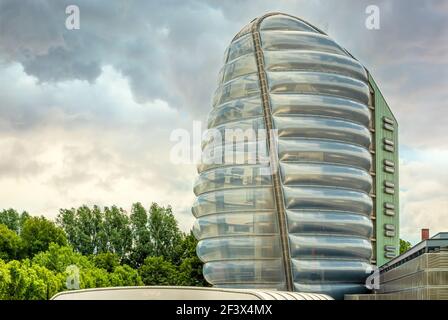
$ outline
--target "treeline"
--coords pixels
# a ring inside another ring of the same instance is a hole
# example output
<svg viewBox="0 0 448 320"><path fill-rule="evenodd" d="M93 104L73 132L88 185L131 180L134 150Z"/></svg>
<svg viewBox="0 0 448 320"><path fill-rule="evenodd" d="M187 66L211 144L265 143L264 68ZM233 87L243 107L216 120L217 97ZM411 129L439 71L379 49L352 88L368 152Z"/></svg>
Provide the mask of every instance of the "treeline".
<svg viewBox="0 0 448 320"><path fill-rule="evenodd" d="M202 274L202 264L195 252L197 242L192 233L186 234L181 232L170 207L162 207L154 203L147 210L139 203L135 203L130 213L116 206L101 208L97 206L62 209L54 222L43 217L32 217L27 212L20 213L12 209L0 211L0 299L47 299L59 292L75 287L84 288L115 286L160 285L207 286ZM73 265L77 270L76 284L72 283L73 273Z"/></svg>

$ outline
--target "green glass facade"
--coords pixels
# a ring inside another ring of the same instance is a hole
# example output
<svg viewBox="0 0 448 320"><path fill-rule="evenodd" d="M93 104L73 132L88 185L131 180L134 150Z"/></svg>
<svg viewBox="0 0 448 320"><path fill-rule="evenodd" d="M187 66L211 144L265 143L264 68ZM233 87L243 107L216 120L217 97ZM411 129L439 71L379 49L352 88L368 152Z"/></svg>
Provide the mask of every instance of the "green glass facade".
<svg viewBox="0 0 448 320"><path fill-rule="evenodd" d="M398 124L385 99L372 77L369 73L369 83L371 91L371 96L370 107L372 116L371 129L373 138L372 151L374 166L372 172L375 189L373 191L375 203L372 217L376 238L372 238L373 252L372 263L380 266L386 263L399 254L399 173L398 168L399 164L398 149Z"/></svg>

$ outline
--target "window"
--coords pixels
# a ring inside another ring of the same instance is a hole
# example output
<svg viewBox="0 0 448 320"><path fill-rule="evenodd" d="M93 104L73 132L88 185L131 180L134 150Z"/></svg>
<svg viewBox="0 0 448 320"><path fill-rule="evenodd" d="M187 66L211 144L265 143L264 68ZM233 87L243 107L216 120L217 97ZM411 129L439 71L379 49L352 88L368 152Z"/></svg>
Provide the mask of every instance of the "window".
<svg viewBox="0 0 448 320"><path fill-rule="evenodd" d="M385 245L384 248L385 251L390 252L391 252L395 253L396 247L392 245Z"/></svg>
<svg viewBox="0 0 448 320"><path fill-rule="evenodd" d="M383 127L384 129L390 131L394 131L394 127L392 125L385 123L384 122Z"/></svg>
<svg viewBox="0 0 448 320"><path fill-rule="evenodd" d="M383 147L385 151L394 152L394 142L392 140L385 138L384 137L383 142L384 143Z"/></svg>
<svg viewBox="0 0 448 320"><path fill-rule="evenodd" d="M385 144L383 147L384 150L390 152L394 152L394 146L389 145Z"/></svg>
<svg viewBox="0 0 448 320"><path fill-rule="evenodd" d="M391 125L394 125L394 120L385 116L383 118L383 122Z"/></svg>
<svg viewBox="0 0 448 320"><path fill-rule="evenodd" d="M390 237L395 237L395 231L390 230L386 230L385 232L385 236Z"/></svg>
<svg viewBox="0 0 448 320"><path fill-rule="evenodd" d="M389 160L385 160L383 161L384 165L392 167L395 167L395 165L394 161Z"/></svg>
<svg viewBox="0 0 448 320"><path fill-rule="evenodd" d="M384 171L388 173L394 173L395 171L394 167L384 166Z"/></svg>
<svg viewBox="0 0 448 320"><path fill-rule="evenodd" d="M389 216L393 216L395 215L395 211L391 209L385 209L384 212L384 214Z"/></svg>
<svg viewBox="0 0 448 320"><path fill-rule="evenodd" d="M394 231L395 231L395 225L391 224L385 224L384 226L385 230Z"/></svg>
<svg viewBox="0 0 448 320"><path fill-rule="evenodd" d="M386 188L388 187L384 188L384 192L388 194L394 194L394 189L392 188Z"/></svg>
<svg viewBox="0 0 448 320"><path fill-rule="evenodd" d="M390 188L394 188L394 183L390 181L385 180L384 183L385 186Z"/></svg>
<svg viewBox="0 0 448 320"><path fill-rule="evenodd" d="M384 256L387 258L394 258L396 256L394 252L385 252Z"/></svg>
<svg viewBox="0 0 448 320"><path fill-rule="evenodd" d="M384 205L385 208L388 209L395 209L395 205L393 203L385 202Z"/></svg>
<svg viewBox="0 0 448 320"><path fill-rule="evenodd" d="M394 121L391 119L387 117L383 117L383 128L386 130L390 131L394 131Z"/></svg>

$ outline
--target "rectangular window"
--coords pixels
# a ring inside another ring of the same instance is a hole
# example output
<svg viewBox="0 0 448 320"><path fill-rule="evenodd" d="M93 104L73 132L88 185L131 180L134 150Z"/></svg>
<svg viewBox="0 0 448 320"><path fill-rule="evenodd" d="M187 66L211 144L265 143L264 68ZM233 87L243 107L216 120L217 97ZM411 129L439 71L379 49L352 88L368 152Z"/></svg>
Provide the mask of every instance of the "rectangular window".
<svg viewBox="0 0 448 320"><path fill-rule="evenodd" d="M385 252L384 256L387 258L394 258L396 256L394 252Z"/></svg>
<svg viewBox="0 0 448 320"><path fill-rule="evenodd" d="M386 230L385 232L385 236L390 237L395 237L395 231L390 230Z"/></svg>
<svg viewBox="0 0 448 320"><path fill-rule="evenodd" d="M385 245L384 248L385 251L390 252L391 252L395 253L396 247L392 245Z"/></svg>
<svg viewBox="0 0 448 320"><path fill-rule="evenodd" d="M389 216L393 216L395 215L395 211L391 209L385 209L384 212L384 214Z"/></svg>
<svg viewBox="0 0 448 320"><path fill-rule="evenodd" d="M394 142L392 140L385 138L384 137L383 141L385 145L394 146Z"/></svg>
<svg viewBox="0 0 448 320"><path fill-rule="evenodd" d="M386 151L390 152L394 152L394 146L389 145L385 144L384 143L383 149Z"/></svg>
<svg viewBox="0 0 448 320"><path fill-rule="evenodd" d="M385 208L388 209L395 209L395 205L393 203L385 202L384 205Z"/></svg>
<svg viewBox="0 0 448 320"><path fill-rule="evenodd" d="M394 189L392 188L385 187L384 190L385 193L393 195L394 193Z"/></svg>
<svg viewBox="0 0 448 320"><path fill-rule="evenodd" d="M391 125L394 125L394 120L385 116L383 118L383 122Z"/></svg>
<svg viewBox="0 0 448 320"><path fill-rule="evenodd" d="M384 186L391 188L394 188L394 183L390 181L385 180L384 182Z"/></svg>
<svg viewBox="0 0 448 320"><path fill-rule="evenodd" d="M392 167L395 167L395 165L394 161L389 160L385 160L383 161L384 165Z"/></svg>
<svg viewBox="0 0 448 320"><path fill-rule="evenodd" d="M387 124L388 123L384 123L383 126L384 129L390 131L394 131L394 129L393 125Z"/></svg>
<svg viewBox="0 0 448 320"><path fill-rule="evenodd" d="M392 167L386 166L384 166L384 171L388 173L394 173L395 171L396 170Z"/></svg>

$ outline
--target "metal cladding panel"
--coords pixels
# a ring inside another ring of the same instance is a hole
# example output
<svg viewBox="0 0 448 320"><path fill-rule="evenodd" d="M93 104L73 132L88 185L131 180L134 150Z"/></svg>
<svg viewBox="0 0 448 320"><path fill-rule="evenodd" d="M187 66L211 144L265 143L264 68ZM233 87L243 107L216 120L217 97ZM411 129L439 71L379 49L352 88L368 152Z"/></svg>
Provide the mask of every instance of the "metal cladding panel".
<svg viewBox="0 0 448 320"><path fill-rule="evenodd" d="M199 175L194 188L197 199L193 207L193 213L197 219L193 230L199 241L196 253L204 263L204 277L212 284L219 287L290 289L294 291L324 293L340 299L344 294L363 292L372 253L371 237L373 228L370 218L373 208L371 166L372 168L369 100L370 96L367 72L364 67L329 37L302 20L282 14L273 14L255 20L238 34L227 49L207 127L223 133L228 129L274 130L276 139L270 141L269 136L260 135L240 137L230 141L221 137L206 140L203 144L204 160L223 160L217 164L203 163L198 166ZM234 154L243 156L243 161L236 164ZM232 157L227 157L226 151L233 151Z"/></svg>

